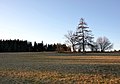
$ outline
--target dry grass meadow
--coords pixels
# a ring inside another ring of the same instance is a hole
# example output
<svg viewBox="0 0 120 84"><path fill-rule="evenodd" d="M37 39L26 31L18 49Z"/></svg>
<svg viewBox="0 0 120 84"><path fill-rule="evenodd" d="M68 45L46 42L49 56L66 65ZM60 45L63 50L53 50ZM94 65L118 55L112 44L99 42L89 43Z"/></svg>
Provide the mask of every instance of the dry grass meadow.
<svg viewBox="0 0 120 84"><path fill-rule="evenodd" d="M45 52L41 53L29 52L31 53L25 52L27 53L0 53L0 84L120 84L120 54L109 54L109 55L105 53L103 54L87 54L83 56L81 55L83 54L75 53L77 54L69 53L55 53Z"/></svg>

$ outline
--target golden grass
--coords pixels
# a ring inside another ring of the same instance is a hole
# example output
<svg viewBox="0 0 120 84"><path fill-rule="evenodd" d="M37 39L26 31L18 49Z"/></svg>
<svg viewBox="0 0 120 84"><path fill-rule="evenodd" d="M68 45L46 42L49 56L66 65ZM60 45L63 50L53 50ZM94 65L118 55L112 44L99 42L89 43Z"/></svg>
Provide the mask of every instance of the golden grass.
<svg viewBox="0 0 120 84"><path fill-rule="evenodd" d="M59 59L72 59L70 60L79 59L98 59L103 60L101 59L112 60L110 59L120 60L120 56L45 56L45 58Z"/></svg>
<svg viewBox="0 0 120 84"><path fill-rule="evenodd" d="M47 72L43 71L45 72L37 71L16 71L12 70L14 71L0 71L0 75L1 77L5 77L12 78L12 80L16 79L20 79L17 81L12 82L14 81L11 82L16 83L21 82L21 84L24 83L28 83L30 81L31 84L34 83L46 83L44 84L48 83L53 84L59 83L58 84L62 83L65 84L67 83L68 84L119 84L120 82L120 77L116 77L112 75L98 74L80 74L82 73L76 74L70 74L72 73L67 74L63 73L65 74L57 72L55 72L45 71Z"/></svg>
<svg viewBox="0 0 120 84"><path fill-rule="evenodd" d="M44 58L44 62L55 63L70 64L120 64L120 56L45 56Z"/></svg>

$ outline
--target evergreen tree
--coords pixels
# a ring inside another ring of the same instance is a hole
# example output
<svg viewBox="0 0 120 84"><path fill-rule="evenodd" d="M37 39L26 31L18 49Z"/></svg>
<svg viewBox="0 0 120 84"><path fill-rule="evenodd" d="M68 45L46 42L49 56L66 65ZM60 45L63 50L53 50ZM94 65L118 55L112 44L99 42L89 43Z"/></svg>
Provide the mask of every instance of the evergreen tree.
<svg viewBox="0 0 120 84"><path fill-rule="evenodd" d="M38 50L38 46L36 42L34 42L34 51L37 52Z"/></svg>
<svg viewBox="0 0 120 84"><path fill-rule="evenodd" d="M93 40L92 42L93 37L91 33L91 30L88 30L89 27L87 27L87 23L85 22L83 18L82 19L81 17L80 22L77 29L76 34L76 45L79 46L79 49L77 50L81 51L81 48L84 54L85 52L86 45L87 46L92 46L93 44Z"/></svg>

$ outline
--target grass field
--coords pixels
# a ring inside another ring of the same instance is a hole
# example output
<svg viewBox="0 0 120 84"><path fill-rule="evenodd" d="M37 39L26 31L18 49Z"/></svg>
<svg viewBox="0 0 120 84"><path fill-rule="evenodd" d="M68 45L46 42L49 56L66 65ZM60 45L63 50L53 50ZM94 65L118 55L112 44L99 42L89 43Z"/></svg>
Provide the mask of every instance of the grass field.
<svg viewBox="0 0 120 84"><path fill-rule="evenodd" d="M83 56L82 55L78 53L74 54L73 53L69 54L61 53L52 53L48 52L38 53L32 53L25 52L27 53L0 53L0 84L120 84L120 55L118 54L116 55L112 54L106 55L108 54L87 54Z"/></svg>

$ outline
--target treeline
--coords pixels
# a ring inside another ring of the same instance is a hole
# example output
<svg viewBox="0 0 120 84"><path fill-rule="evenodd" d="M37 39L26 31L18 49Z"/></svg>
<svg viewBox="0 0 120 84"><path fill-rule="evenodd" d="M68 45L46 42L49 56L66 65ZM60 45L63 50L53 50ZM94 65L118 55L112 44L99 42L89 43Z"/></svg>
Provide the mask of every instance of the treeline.
<svg viewBox="0 0 120 84"><path fill-rule="evenodd" d="M34 42L33 46L32 44L33 43L26 40L22 40L16 39L14 40L0 40L0 52L36 52L51 51L56 51L61 52L66 51L70 51L70 48L68 47L64 44L46 44L44 45L43 41L40 43Z"/></svg>

